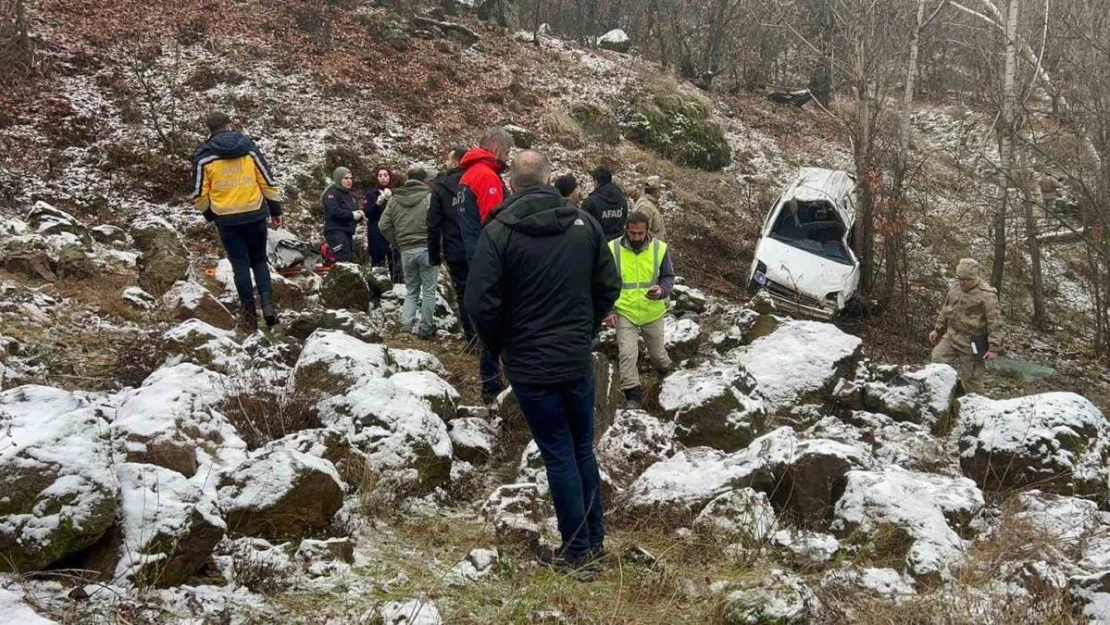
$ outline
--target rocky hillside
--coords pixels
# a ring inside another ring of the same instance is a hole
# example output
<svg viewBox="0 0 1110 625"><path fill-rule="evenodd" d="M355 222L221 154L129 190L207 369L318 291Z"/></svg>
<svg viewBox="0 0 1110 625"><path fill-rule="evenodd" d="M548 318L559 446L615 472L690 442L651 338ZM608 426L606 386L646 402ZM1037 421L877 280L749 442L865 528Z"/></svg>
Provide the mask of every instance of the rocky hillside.
<svg viewBox="0 0 1110 625"><path fill-rule="evenodd" d="M1055 365L1058 376L1035 384L995 376L987 396L957 398L952 368L914 365L953 259L986 249L962 231L982 215L976 132L991 120L934 104L915 116L915 149L925 162L911 241L913 307L837 326L789 319L762 298L745 303L740 292L756 231L774 194L801 165L849 166L837 128L822 111L774 105L754 95L705 94L631 55L497 30L465 15L456 30L398 16L357 1L306 9L300 2L180 2L151 11L147 2L35 2L32 20L42 41L39 74L0 93L0 484L0 623L722 623L1059 623L1110 620L1110 536L1106 373L1083 357L1085 295L1064 248L1049 256L1046 268L1058 289L1053 333L1032 334L1013 322L1013 353ZM319 242L318 199L326 172L345 164L363 181L377 163L434 165L446 146L471 141L486 124L503 124L579 178L598 161L613 164L620 183L633 192L648 175L662 175L670 187L663 202L680 275L666 343L679 368L664 379L648 378L645 411L621 410L608 334L595 355L599 448L610 533L606 570L588 585L535 566L529 550L555 535L545 476L510 390L490 409L479 407L475 357L465 353L447 282L441 284L435 342L421 342L398 332L403 289L380 272L345 264L325 276L273 274L283 331L248 335L235 328L233 288L214 233L189 206L187 155L201 138L199 118L212 107L227 110L256 138L276 170L288 201L288 238ZM1017 286L1004 299L1009 318L1020 320L1026 303Z"/></svg>

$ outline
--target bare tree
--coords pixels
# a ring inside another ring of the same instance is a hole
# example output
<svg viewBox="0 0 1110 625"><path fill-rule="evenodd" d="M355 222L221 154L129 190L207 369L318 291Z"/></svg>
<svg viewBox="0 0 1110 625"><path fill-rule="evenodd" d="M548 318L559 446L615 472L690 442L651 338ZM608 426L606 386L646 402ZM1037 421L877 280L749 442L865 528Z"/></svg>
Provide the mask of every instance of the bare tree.
<svg viewBox="0 0 1110 625"><path fill-rule="evenodd" d="M1006 244L1006 225L1013 157L1013 141L1017 130L1015 117L1017 98L1015 82L1016 76L1016 59L1019 0L1010 0L1007 15L1005 37L1005 67L1003 75L1003 103L999 123L997 127L1000 163L998 178L999 197L992 221L992 233L994 241L994 249L991 284L996 289L1001 290L1005 266Z"/></svg>

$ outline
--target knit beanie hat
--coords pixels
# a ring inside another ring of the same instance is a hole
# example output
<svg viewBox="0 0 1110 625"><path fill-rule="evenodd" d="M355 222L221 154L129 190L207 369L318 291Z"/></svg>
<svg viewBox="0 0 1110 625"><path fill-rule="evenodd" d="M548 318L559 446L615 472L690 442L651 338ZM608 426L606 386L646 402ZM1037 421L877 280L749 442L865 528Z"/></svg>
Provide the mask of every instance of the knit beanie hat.
<svg viewBox="0 0 1110 625"><path fill-rule="evenodd" d="M346 175L350 173L349 169L345 167L339 167L334 170L332 177L332 182L336 185L342 187L342 182Z"/></svg>
<svg viewBox="0 0 1110 625"><path fill-rule="evenodd" d="M956 269L956 274L957 278L974 278L978 277L979 269L979 263L973 259L966 258L960 260Z"/></svg>

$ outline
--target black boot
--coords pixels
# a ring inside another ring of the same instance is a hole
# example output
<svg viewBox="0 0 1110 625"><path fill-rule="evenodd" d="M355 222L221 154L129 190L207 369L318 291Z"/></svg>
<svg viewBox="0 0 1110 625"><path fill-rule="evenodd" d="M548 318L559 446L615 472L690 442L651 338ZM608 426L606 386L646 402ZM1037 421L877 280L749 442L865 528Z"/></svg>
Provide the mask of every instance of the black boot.
<svg viewBox="0 0 1110 625"><path fill-rule="evenodd" d="M623 390L626 398L626 409L640 409L642 406L642 389L639 385L632 388Z"/></svg>

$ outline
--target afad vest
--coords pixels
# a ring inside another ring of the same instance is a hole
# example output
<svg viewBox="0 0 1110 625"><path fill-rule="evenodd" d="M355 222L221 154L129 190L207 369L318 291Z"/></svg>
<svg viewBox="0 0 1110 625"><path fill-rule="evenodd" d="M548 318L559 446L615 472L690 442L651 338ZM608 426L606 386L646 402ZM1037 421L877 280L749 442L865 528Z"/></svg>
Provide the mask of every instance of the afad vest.
<svg viewBox="0 0 1110 625"><path fill-rule="evenodd" d="M621 244L619 238L609 243L622 281L622 289L621 294L615 305L616 311L636 326L643 326L662 318L666 312L666 304L664 300L653 300L646 297L648 290L657 284L663 259L667 249L667 244L654 238L639 254Z"/></svg>

